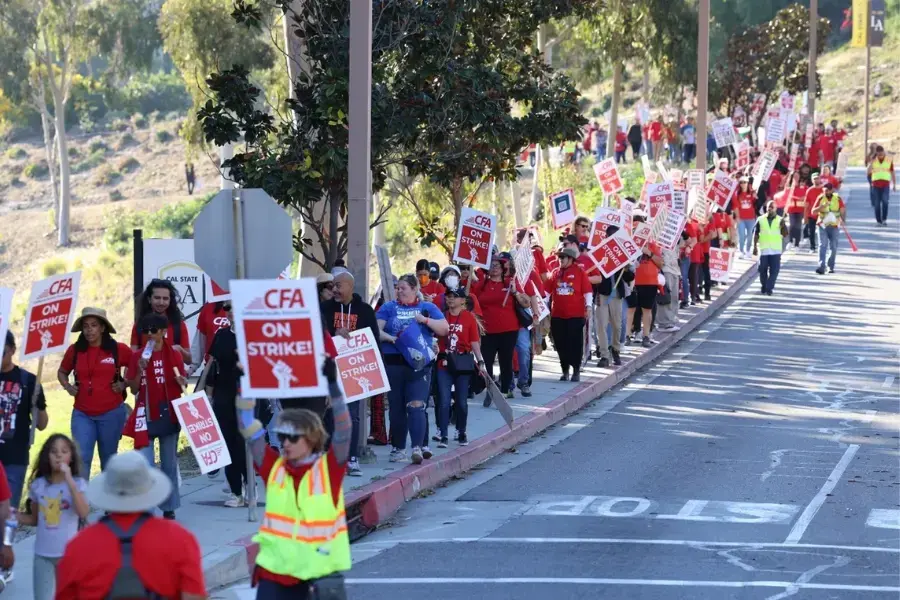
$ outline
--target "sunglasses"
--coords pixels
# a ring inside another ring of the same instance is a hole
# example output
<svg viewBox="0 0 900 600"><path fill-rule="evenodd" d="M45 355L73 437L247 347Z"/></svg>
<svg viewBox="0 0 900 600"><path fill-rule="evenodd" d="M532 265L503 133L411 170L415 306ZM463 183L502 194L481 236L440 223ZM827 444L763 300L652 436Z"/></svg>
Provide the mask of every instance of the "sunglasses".
<svg viewBox="0 0 900 600"><path fill-rule="evenodd" d="M294 444L298 443L301 438L304 437L302 434L290 434L278 433L277 438L280 443L290 442L290 443Z"/></svg>
<svg viewBox="0 0 900 600"><path fill-rule="evenodd" d="M142 331L143 334L152 334L150 335L157 334L160 330L161 329L155 327L150 327L152 328L144 328Z"/></svg>
<svg viewBox="0 0 900 600"><path fill-rule="evenodd" d="M322 284L322 288L325 289L329 290L333 290L334 286L334 284L332 283L325 283L327 284Z"/></svg>

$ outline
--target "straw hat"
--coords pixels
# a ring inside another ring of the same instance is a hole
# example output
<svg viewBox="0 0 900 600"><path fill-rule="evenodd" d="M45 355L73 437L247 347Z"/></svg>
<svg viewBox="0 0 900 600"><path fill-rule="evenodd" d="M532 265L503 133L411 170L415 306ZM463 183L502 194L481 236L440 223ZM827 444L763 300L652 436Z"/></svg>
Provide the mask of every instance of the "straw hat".
<svg viewBox="0 0 900 600"><path fill-rule="evenodd" d="M91 307L85 307L82 311L80 316L76 319L72 327L71 332L81 332L83 325L83 319L87 317L92 317L97 319L106 325L107 332L114 335L116 331L108 318L106 311L103 309Z"/></svg>
<svg viewBox="0 0 900 600"><path fill-rule="evenodd" d="M149 464L142 454L136 451L115 454L109 459L106 469L100 474L90 480L86 494L87 499L94 508L113 513L131 513L151 510L168 498L172 491L172 483L163 472Z"/></svg>

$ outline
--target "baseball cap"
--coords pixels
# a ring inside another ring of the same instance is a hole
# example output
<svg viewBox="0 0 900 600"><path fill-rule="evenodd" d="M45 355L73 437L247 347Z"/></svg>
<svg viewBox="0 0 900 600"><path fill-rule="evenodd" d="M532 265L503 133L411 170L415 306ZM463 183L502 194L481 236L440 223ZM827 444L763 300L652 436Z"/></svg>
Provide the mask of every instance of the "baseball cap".
<svg viewBox="0 0 900 600"><path fill-rule="evenodd" d="M578 255L576 250L572 248L562 248L556 253L560 256L565 256L569 257L573 259L577 259Z"/></svg>

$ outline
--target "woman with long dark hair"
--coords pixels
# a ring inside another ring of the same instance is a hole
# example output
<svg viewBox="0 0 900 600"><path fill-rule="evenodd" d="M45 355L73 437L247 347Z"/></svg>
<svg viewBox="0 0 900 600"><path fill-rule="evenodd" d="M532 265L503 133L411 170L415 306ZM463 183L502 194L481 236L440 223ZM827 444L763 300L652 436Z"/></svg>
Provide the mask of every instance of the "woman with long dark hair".
<svg viewBox="0 0 900 600"><path fill-rule="evenodd" d="M190 350L188 332L183 315L179 307L180 301L180 296L172 283L162 279L153 279L138 298L138 309L134 325L131 334L131 348L135 351L141 350L147 342L147 337L138 331L137 325L143 317L149 314L157 314L165 317L168 323L165 338L173 349L181 354L185 364L190 364L192 359Z"/></svg>
<svg viewBox="0 0 900 600"><path fill-rule="evenodd" d="M75 399L71 419L71 433L81 451L83 462L82 472L85 479L89 479L95 446L99 454L101 469L105 469L109 458L117 452L119 442L127 415L125 400L125 383L121 372L130 362L133 353L129 347L116 341L112 336L116 331L108 319L104 309L86 307L73 325L72 332L80 333L78 339L66 351L57 374L59 383ZM69 377L74 371L74 381L70 382Z"/></svg>

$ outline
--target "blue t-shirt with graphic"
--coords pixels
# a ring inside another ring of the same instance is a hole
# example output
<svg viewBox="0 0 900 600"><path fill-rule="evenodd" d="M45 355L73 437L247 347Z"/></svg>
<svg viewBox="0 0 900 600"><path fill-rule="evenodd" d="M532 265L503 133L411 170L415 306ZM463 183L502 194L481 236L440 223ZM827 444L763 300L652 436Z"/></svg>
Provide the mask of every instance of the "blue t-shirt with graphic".
<svg viewBox="0 0 900 600"><path fill-rule="evenodd" d="M444 316L435 304L421 301L411 305L406 305L393 301L384 304L376 313L376 319L385 321L384 332L392 336L397 336L410 324L416 325L415 316L424 312L429 319L438 320L443 320ZM381 347L384 354L400 354L394 343L383 342ZM420 328L426 342L430 345L433 341L433 333L430 328L422 324Z"/></svg>

